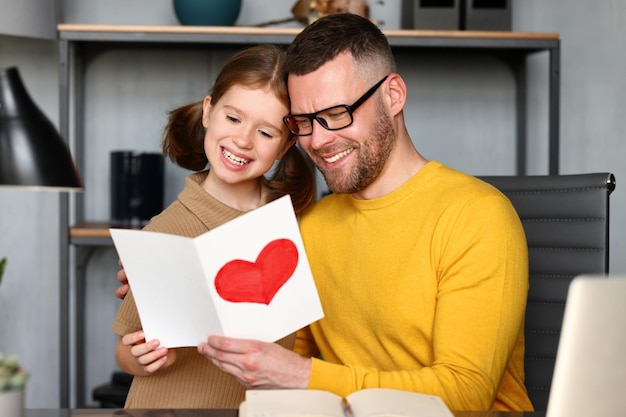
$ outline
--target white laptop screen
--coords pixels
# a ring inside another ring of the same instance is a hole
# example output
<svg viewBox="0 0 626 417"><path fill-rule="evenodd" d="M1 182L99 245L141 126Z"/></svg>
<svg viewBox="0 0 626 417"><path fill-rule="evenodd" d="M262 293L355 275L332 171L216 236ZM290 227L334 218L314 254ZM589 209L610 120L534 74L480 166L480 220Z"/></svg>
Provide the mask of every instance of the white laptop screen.
<svg viewBox="0 0 626 417"><path fill-rule="evenodd" d="M626 415L626 276L610 276L582 275L575 278L570 285L566 305L546 417L585 417L596 416L609 417Z"/></svg>

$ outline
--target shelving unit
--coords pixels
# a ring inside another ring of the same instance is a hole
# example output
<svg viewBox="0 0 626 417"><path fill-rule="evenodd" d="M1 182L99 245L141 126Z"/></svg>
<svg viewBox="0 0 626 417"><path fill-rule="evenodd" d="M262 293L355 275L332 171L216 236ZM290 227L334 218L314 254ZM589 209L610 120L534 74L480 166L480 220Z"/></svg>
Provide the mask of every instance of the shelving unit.
<svg viewBox="0 0 626 417"><path fill-rule="evenodd" d="M83 123L83 92L86 61L105 51L126 48L154 48L166 54L174 48L213 48L242 46L268 43L288 45L301 29L295 28L149 26L128 26L60 24L58 28L60 71L60 132L70 143L79 168L84 173L85 166L81 160L85 135ZM526 168L526 58L537 52L547 52L549 63L548 124L549 174L558 174L559 165L559 105L560 71L560 39L557 33L396 30L384 30L394 50L435 51L454 53L474 52L495 56L506 62L515 77L516 95L516 170L519 175L524 175ZM107 224L85 222L81 196L74 197L71 208L69 196L61 195L61 230L68 230L67 234L61 233L61 266L60 298L61 310L60 407L65 408L75 406L71 403L72 393L79 402L85 396L84 307L83 283L85 266L91 252L95 247L112 245ZM74 299L70 295L72 271L76 276ZM70 265L70 247L75 248L74 265Z"/></svg>

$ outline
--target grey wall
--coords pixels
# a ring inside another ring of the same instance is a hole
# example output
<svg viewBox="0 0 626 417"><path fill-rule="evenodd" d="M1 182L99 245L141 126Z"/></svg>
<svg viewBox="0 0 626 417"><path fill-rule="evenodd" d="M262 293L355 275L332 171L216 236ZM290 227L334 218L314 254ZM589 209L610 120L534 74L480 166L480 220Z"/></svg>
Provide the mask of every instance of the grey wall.
<svg viewBox="0 0 626 417"><path fill-rule="evenodd" d="M559 32L562 40L561 149L561 173L613 171L619 184L612 196L611 245L611 271L626 273L625 245L626 203L620 180L626 177L626 169L623 165L625 122L626 56L618 43L625 33L626 3L620 0L607 0L591 4L583 0L525 0L514 3L513 30ZM505 64L485 56L461 57L399 53L398 60L409 87L408 122L413 139L424 155L475 175L514 173L514 81ZM108 52L97 57L88 67L85 121L89 135L86 157L88 170L84 171L86 210L88 219L107 219L109 211L108 180L108 152L115 149L157 150L166 110L179 104L202 98L229 52L177 52L167 56L147 50L128 52ZM7 255L9 262L0 292L0 352L19 354L32 376L27 389L27 407L40 408L58 406L58 309L59 262L58 194L0 189L0 256ZM115 338L109 329L119 303L113 296L116 285L117 258L112 248L104 248L94 251L87 266L88 394L94 386L107 381L115 367L114 353ZM29 90L46 114L58 125L58 61L55 41L0 35L0 67L17 65ZM177 24L170 0L64 0L63 21L87 23ZM528 173L547 173L547 59L540 53L529 64L529 77L532 87L529 92L530 142ZM271 10L265 0L245 0L238 24L248 25L289 16L292 0L273 2ZM383 29L399 27L399 2L388 0L384 6L372 1L372 16L384 21ZM182 186L183 171L167 166L166 201L172 201ZM90 396L75 401L80 405L91 402ZM18 1L0 0L1 11L5 4Z"/></svg>
<svg viewBox="0 0 626 417"><path fill-rule="evenodd" d="M7 35L39 38L56 39L56 27L60 14L60 0L0 0L0 34Z"/></svg>
<svg viewBox="0 0 626 417"><path fill-rule="evenodd" d="M27 406L57 406L59 341L58 336L59 237L59 195L52 192L28 192L23 190L0 188L0 257L6 256L8 261L0 291L0 351L6 355L19 354L25 367L30 371L32 376L27 391ZM24 38L16 38L0 35L0 67L17 66L29 93L50 119L56 122L58 118L58 67L56 42Z"/></svg>

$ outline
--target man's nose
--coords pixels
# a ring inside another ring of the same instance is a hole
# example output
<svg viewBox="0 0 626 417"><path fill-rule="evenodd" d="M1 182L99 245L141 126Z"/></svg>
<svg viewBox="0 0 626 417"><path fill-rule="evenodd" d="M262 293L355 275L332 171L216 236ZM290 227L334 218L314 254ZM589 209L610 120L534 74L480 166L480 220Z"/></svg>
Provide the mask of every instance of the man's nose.
<svg viewBox="0 0 626 417"><path fill-rule="evenodd" d="M323 123L316 119L312 124L312 133L308 136L310 139L310 145L312 149L316 150L321 149L333 140L334 134L323 126Z"/></svg>

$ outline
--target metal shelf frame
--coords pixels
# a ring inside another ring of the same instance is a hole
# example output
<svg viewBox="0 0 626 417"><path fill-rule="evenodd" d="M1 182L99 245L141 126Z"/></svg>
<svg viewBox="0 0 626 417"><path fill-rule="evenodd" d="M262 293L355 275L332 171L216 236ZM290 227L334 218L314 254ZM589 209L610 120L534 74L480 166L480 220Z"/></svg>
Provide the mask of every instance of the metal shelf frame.
<svg viewBox="0 0 626 417"><path fill-rule="evenodd" d="M287 46L301 29L296 28L148 26L58 24L60 103L60 133L69 143L81 173L85 169L82 159L84 132L82 109L84 100L83 87L86 64L91 58L106 50L129 48L159 48L165 54L173 48L214 48L252 45L269 43ZM549 62L548 117L548 173L554 175L559 172L560 40L557 33L462 31L383 30L394 50L428 51L459 54L468 52L492 55L502 59L510 68L515 78L516 98L516 170L518 175L526 175L526 93L527 89L526 60L529 55L539 52L547 52ZM60 359L60 408L76 407L85 397L84 300L84 272L91 252L98 246L112 246L104 225L92 230L74 229L69 225L84 221L81 196L73 196L74 200L64 193L60 202ZM72 296L72 283L75 289ZM73 233L78 230L84 233Z"/></svg>

